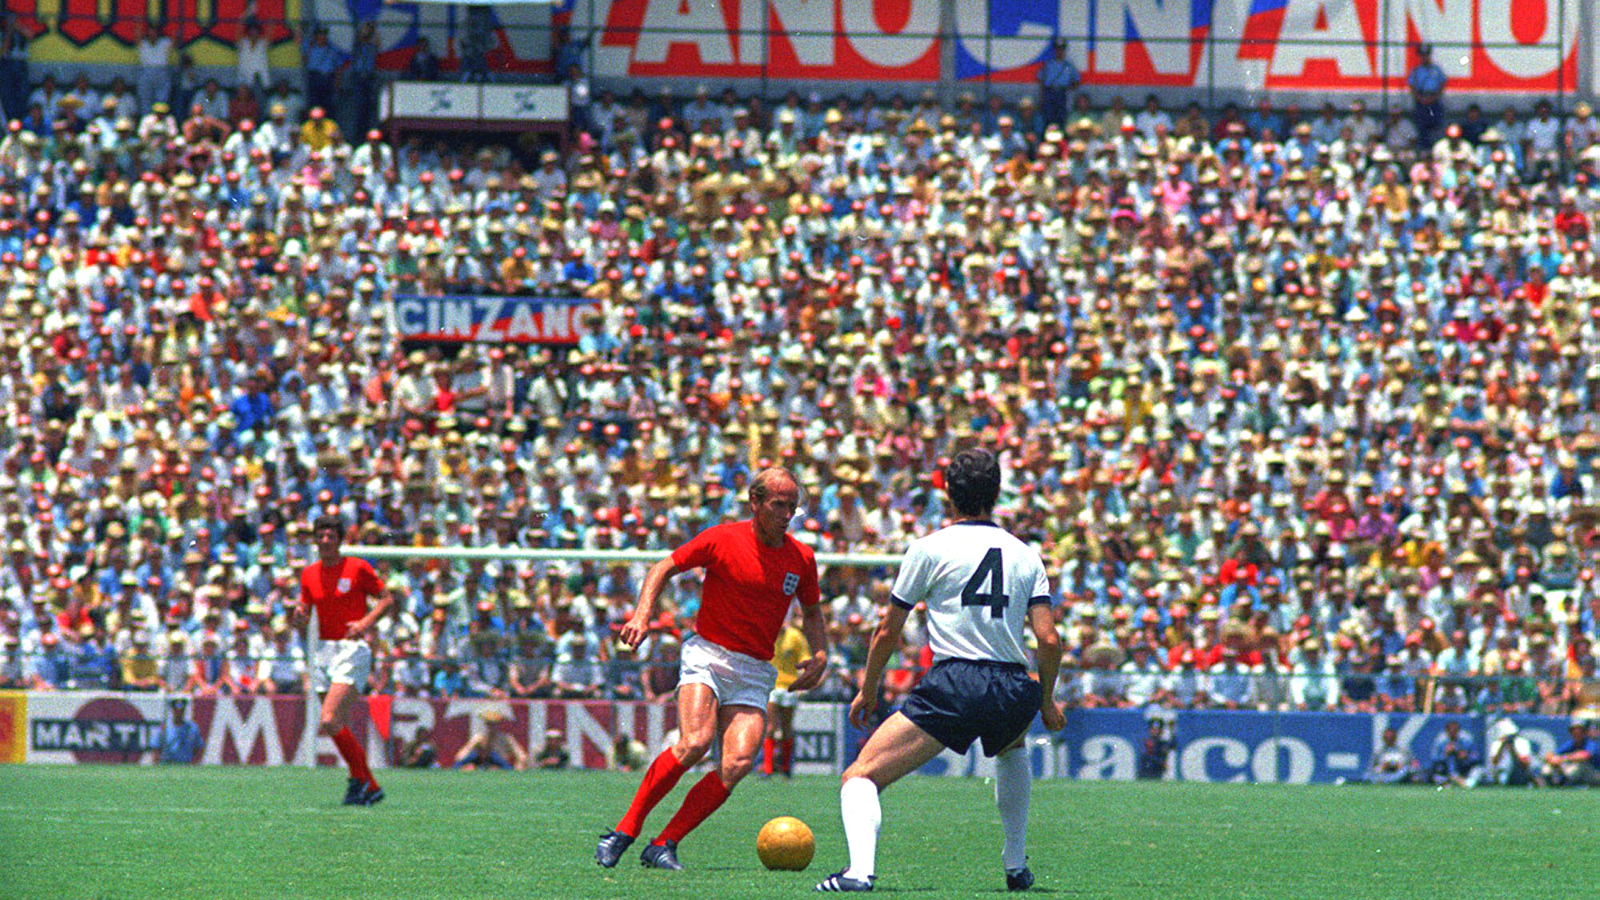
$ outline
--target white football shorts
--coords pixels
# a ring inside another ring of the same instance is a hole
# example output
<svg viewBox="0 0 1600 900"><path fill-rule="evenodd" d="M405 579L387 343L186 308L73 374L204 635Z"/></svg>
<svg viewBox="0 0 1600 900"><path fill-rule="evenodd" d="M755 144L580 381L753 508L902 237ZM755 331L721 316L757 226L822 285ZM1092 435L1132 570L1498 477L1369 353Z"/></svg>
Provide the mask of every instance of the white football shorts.
<svg viewBox="0 0 1600 900"><path fill-rule="evenodd" d="M786 688L774 688L769 695L769 702L773 705L784 708L797 708L802 695Z"/></svg>
<svg viewBox="0 0 1600 900"><path fill-rule="evenodd" d="M370 646L363 640L345 640L329 641L323 640L317 647L313 684L316 693L325 693L332 684L350 684L359 690L366 688L371 671L372 661Z"/></svg>
<svg viewBox="0 0 1600 900"><path fill-rule="evenodd" d="M684 643L680 657L680 685L697 683L709 686L721 705L745 705L764 710L775 685L777 672L772 664L726 648L706 640L697 634L689 637Z"/></svg>

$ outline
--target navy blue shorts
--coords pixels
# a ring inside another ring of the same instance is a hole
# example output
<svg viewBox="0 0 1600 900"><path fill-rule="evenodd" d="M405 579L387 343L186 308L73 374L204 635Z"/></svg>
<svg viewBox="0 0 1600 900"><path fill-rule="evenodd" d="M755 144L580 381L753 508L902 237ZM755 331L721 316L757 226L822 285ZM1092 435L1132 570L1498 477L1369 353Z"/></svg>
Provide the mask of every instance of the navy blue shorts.
<svg viewBox="0 0 1600 900"><path fill-rule="evenodd" d="M1042 697L1039 683L1030 677L1026 667L1015 663L958 659L946 659L935 663L904 703L901 711L913 723L951 750L964 754L974 741L981 739L985 756L993 757L1007 748L1028 729L1039 710Z"/></svg>

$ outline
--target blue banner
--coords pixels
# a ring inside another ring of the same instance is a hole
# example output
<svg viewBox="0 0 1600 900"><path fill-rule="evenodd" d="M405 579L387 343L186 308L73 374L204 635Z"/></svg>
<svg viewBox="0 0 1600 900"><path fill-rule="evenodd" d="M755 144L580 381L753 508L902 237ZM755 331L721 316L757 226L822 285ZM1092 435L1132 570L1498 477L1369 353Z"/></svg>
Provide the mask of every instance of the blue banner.
<svg viewBox="0 0 1600 900"><path fill-rule="evenodd" d="M598 301L579 297L537 297L470 295L396 295L394 299L394 318L401 339L410 341L510 343L576 345L584 331L584 321L602 311Z"/></svg>
<svg viewBox="0 0 1600 900"><path fill-rule="evenodd" d="M1130 780L1139 776L1143 764L1149 777L1189 781L1271 783L1331 783L1364 779L1387 728L1395 729L1397 745L1407 748L1424 775L1445 743L1445 723L1454 720L1480 758L1486 753L1491 728L1505 718L1515 723L1537 757L1556 748L1567 736L1567 718L1545 716L1506 716L1173 710L1143 709L1079 709L1066 711L1066 728L1055 734L1047 733L1036 718L1026 740L1036 776L1102 780ZM946 751L919 770L924 775L992 777L993 765L976 744L964 755ZM844 727L844 764L853 760L868 735L846 723ZM1146 753L1151 736L1167 742L1170 750L1151 767Z"/></svg>

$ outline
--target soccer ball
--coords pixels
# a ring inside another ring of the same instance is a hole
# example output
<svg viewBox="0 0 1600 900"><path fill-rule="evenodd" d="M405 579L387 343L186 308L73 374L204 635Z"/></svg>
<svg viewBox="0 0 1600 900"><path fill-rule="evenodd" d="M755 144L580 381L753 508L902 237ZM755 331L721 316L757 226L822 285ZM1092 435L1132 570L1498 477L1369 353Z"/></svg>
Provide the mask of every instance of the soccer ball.
<svg viewBox="0 0 1600 900"><path fill-rule="evenodd" d="M815 847L813 833L805 823L795 817L783 816L771 820L762 827L757 837L757 850L760 860L767 869L799 871L806 869L814 857Z"/></svg>

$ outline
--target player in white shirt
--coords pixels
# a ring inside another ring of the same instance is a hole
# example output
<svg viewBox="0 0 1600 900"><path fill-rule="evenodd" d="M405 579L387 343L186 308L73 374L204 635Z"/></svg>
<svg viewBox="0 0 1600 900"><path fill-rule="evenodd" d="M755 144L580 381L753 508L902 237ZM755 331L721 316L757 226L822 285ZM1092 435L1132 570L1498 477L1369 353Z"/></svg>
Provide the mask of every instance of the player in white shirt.
<svg viewBox="0 0 1600 900"><path fill-rule="evenodd" d="M865 728L877 706L883 669L899 644L908 614L920 603L925 603L930 646L936 661L900 710L878 727L842 778L841 808L851 865L817 885L818 892L872 891L882 789L922 766L946 748L964 754L975 740L981 740L985 754L996 758L996 798L1004 828L1003 863L1009 890L1026 890L1034 884L1024 848L1032 769L1021 741L1037 713L1050 731L1062 728L1066 720L1053 698L1062 647L1051 611L1049 584L1038 552L989 521L1000 492L1001 473L997 458L982 449L958 453L944 472L946 492L957 516L952 525L911 544L902 562L888 608L873 634L860 691L849 709L852 723ZM1031 629L1037 643L1038 681L1029 676L1023 628Z"/></svg>

